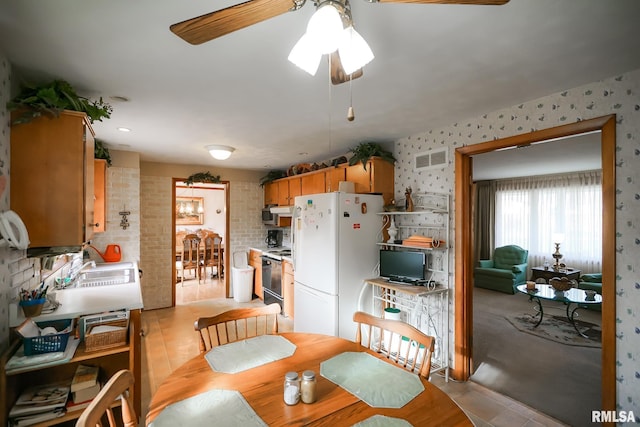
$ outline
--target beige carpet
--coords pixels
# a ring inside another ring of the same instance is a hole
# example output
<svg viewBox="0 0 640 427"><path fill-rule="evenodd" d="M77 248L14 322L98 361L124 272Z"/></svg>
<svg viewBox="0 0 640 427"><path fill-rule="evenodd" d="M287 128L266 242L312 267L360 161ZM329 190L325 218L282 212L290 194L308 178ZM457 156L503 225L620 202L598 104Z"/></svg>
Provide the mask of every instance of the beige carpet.
<svg viewBox="0 0 640 427"><path fill-rule="evenodd" d="M473 346L473 373L471 380L500 393L515 399L571 426L591 426L591 411L601 407L601 348L567 345L519 331L504 317L513 317L527 313L534 314L536 304L522 294L511 295L485 289L475 288L473 296L474 301ZM545 306L545 320L553 315L563 316L565 308L560 302L556 308L553 303ZM582 312L581 320L600 325L600 312Z"/></svg>

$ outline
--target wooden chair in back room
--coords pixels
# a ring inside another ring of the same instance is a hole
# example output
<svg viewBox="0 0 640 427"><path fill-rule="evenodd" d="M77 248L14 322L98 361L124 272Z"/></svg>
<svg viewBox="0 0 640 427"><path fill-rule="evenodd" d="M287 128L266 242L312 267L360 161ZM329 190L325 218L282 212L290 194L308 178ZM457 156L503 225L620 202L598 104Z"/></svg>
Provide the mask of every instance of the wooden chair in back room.
<svg viewBox="0 0 640 427"><path fill-rule="evenodd" d="M197 319L194 323L194 328L199 336L199 344L200 352L204 353L217 346L260 335L277 334L278 330L278 325L277 318L281 311L280 306L276 303L266 306L232 309L212 317L202 317Z"/></svg>
<svg viewBox="0 0 640 427"><path fill-rule="evenodd" d="M202 262L202 266L206 277L207 273L207 267L211 268L210 278L214 278L214 267L215 269L215 274L219 279L223 277L223 272L222 239L220 235L210 231L204 239L204 256Z"/></svg>
<svg viewBox="0 0 640 427"><path fill-rule="evenodd" d="M199 250L200 240L196 234L187 234L183 240L183 246L181 258L182 279L181 284L184 285L185 270L194 270L194 276L197 277L200 283L200 259Z"/></svg>
<svg viewBox="0 0 640 427"><path fill-rule="evenodd" d="M390 360L410 371L418 374L429 380L432 356L435 346L434 338L425 334L413 326L399 320L383 319L364 312L356 312L353 317L354 322L357 323L356 342L372 350L385 355Z"/></svg>

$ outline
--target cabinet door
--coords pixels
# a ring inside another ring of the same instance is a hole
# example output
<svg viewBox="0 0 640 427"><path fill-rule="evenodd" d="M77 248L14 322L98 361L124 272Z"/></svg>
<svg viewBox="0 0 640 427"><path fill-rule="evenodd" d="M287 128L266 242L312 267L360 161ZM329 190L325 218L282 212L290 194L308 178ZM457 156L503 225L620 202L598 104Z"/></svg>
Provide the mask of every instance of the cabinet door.
<svg viewBox="0 0 640 427"><path fill-rule="evenodd" d="M325 191L325 173L321 172L315 172L307 174L300 176L301 184L301 195L324 193Z"/></svg>
<svg viewBox="0 0 640 427"><path fill-rule="evenodd" d="M289 179L285 179L277 182L277 187L278 191L277 204L280 206L288 206L290 197L289 194Z"/></svg>
<svg viewBox="0 0 640 427"><path fill-rule="evenodd" d="M250 259L249 263L254 269L254 292L260 299L264 299L263 293L262 282L262 261L261 257L262 253L259 251L254 250L250 250Z"/></svg>
<svg viewBox="0 0 640 427"><path fill-rule="evenodd" d="M354 182L355 186L355 193L367 193L371 192L371 178L370 180L371 167L368 163L366 171L361 163L358 163L354 165L347 167L345 171L347 181Z"/></svg>
<svg viewBox="0 0 640 427"><path fill-rule="evenodd" d="M278 204L278 184L275 182L271 182L264 185L264 205L273 205Z"/></svg>
<svg viewBox="0 0 640 427"><path fill-rule="evenodd" d="M293 205L295 197L299 196L302 194L301 187L301 177L295 177L289 179L289 200L288 205Z"/></svg>
<svg viewBox="0 0 640 427"><path fill-rule="evenodd" d="M40 117L28 123L12 126L11 131L11 209L20 215L29 233L31 248L57 246L75 247L84 243L92 236L93 210L93 163L94 141L93 132L84 113L63 111L58 118Z"/></svg>
<svg viewBox="0 0 640 427"><path fill-rule="evenodd" d="M367 169L370 169L371 192L383 194L384 203L389 204L394 197L394 166L393 164L379 158L375 158L369 161Z"/></svg>
<svg viewBox="0 0 640 427"><path fill-rule="evenodd" d="M94 217L95 227L92 229L97 233L106 231L106 175L107 161L102 159L96 159L94 162Z"/></svg>
<svg viewBox="0 0 640 427"><path fill-rule="evenodd" d="M325 192L334 192L339 190L339 181L346 181L346 168L342 167L333 168L325 169Z"/></svg>
<svg viewBox="0 0 640 427"><path fill-rule="evenodd" d="M355 193L382 193L385 204L389 204L394 196L394 165L379 158L373 158L367 162L367 168L366 171L360 163L347 167L345 172L347 181L351 181L355 183Z"/></svg>
<svg viewBox="0 0 640 427"><path fill-rule="evenodd" d="M282 285L283 293L284 307L283 307L285 316L293 319L294 315L294 278L293 267L291 263L287 261L283 261L282 266L283 271L282 274Z"/></svg>

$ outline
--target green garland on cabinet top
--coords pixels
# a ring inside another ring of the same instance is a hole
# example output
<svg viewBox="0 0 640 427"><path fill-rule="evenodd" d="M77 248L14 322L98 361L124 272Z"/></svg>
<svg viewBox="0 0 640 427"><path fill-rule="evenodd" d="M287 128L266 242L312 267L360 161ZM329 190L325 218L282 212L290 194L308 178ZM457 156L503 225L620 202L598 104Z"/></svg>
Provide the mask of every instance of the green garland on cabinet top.
<svg viewBox="0 0 640 427"><path fill-rule="evenodd" d="M214 176L208 171L206 172L202 172L193 174L186 179L184 183L188 186L192 186L195 182L208 183L221 183L220 175Z"/></svg>

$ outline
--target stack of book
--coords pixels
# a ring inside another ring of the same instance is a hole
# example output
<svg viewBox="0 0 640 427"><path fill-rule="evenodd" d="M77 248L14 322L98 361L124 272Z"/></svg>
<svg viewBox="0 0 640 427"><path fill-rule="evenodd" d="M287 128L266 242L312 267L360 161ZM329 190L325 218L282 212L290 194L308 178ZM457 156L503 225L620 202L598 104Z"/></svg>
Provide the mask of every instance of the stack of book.
<svg viewBox="0 0 640 427"><path fill-rule="evenodd" d="M70 389L72 396L72 401L67 404L67 410L72 411L82 409L90 403L92 399L96 397L100 391L101 387L100 383L98 382L99 368L100 367L84 365L78 365L71 383Z"/></svg>
<svg viewBox="0 0 640 427"><path fill-rule="evenodd" d="M21 394L9 413L9 422L10 426L21 427L28 426L65 415L65 406L67 402L70 390L69 383L66 384L52 384L29 387Z"/></svg>

